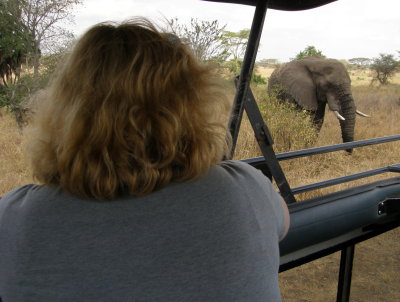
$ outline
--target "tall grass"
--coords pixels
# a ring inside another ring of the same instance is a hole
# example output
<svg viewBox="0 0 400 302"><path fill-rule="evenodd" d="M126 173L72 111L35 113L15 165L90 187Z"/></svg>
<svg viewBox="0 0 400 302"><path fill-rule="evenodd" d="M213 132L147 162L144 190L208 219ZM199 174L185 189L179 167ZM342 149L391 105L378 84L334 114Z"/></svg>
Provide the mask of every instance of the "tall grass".
<svg viewBox="0 0 400 302"><path fill-rule="evenodd" d="M398 286L400 279L400 263L398 255L400 229L398 228L357 245L353 271L351 294L351 301L400 301L400 292ZM400 162L400 141L354 149L352 156L343 151L280 162L291 187L295 187L398 163ZM357 117L354 139L359 140L400 134L400 86L374 87L362 85L353 79L353 94L357 109L372 116L368 118ZM301 117L276 106L273 100L268 100L262 92L257 92L259 103L275 141L274 149L279 153L306 146L314 147L342 143L338 119L327 110L323 126L315 141L310 140L306 128L308 124L298 123ZM335 301L339 267L339 252L317 260L280 274L279 278L283 301L288 302L308 301L317 302ZM259 156L258 147L248 122L244 121L238 144L237 158ZM398 174L383 174L381 175L297 195L297 200L303 200L376 180L397 176ZM297 135L284 133L290 129L300 131ZM272 102L264 106L263 102ZM369 83L360 77L364 82ZM278 136L283 135L284 139Z"/></svg>
<svg viewBox="0 0 400 302"><path fill-rule="evenodd" d="M315 182L381 167L399 162L399 141L382 145L358 148L350 155L343 151L280 162L291 187L295 187ZM253 88L263 116L272 134L274 141L274 149L278 153L319 146L341 143L341 137L339 124L335 116L327 110L324 124L318 136L306 115L281 104L272 99L267 99L265 86L258 86ZM400 85L391 85L386 87L353 86L353 95L358 109L371 115L370 119L357 117L355 136L357 140L400 134L400 124L398 120L400 113ZM25 138L19 132L13 117L3 109L0 119L0 129L2 129L0 140L0 170L2 177L0 184L0 195L14 187L27 182L31 182L30 173L24 160L22 143ZM252 129L245 115L242 124L235 155L237 159L261 156L261 154ZM302 200L362 183L372 181L367 179L355 182L300 195L298 199ZM229 97L233 98L233 85L228 81L226 85ZM389 175L383 175L372 178L379 179Z"/></svg>
<svg viewBox="0 0 400 302"><path fill-rule="evenodd" d="M23 150L24 137L20 132L16 121L14 115L4 109L0 109L0 130L1 128L0 144L0 196L11 190L18 186L32 182L29 169L26 164L25 158Z"/></svg>
<svg viewBox="0 0 400 302"><path fill-rule="evenodd" d="M399 240L399 228L362 244L357 244L352 292L358 301L400 301L400 293L398 288L400 264L398 260ZM381 145L355 149L351 156L344 151L281 162L282 166L290 185L293 187L393 164L400 161L400 142L394 142ZM274 149L278 152L282 152L309 147L341 143L340 127L337 120L331 112L326 112L325 122L318 136L314 135L306 116L267 99L265 95L266 87L259 86L255 90L255 94L275 141ZM400 133L399 117L400 113L400 86L393 85L381 88L354 85L353 92L357 108L366 113L370 114L372 118L357 118L355 136L357 140L391 135ZM280 283L284 302L311 301L334 301L337 283L338 263L338 254L315 261L284 273L280 274ZM23 154L24 135L20 134L14 117L3 109L0 113L0 196L18 186L32 182ZM243 120L237 147L236 158L246 158L259 156L260 152L247 118ZM372 180L368 179L300 195L297 199L301 200ZM230 81L227 85L227 93L233 98L233 86ZM382 175L371 179L387 178L391 175ZM379 277L369 277L378 273Z"/></svg>
<svg viewBox="0 0 400 302"><path fill-rule="evenodd" d="M295 187L315 182L381 167L399 162L399 153L400 141L381 145L358 148L350 155L343 151L280 162L291 187ZM319 134L311 126L310 119L305 113L294 110L289 106L285 106L266 96L266 85L257 85L253 90L263 116L272 134L274 141L274 151L278 153L307 148L342 143L339 124L335 116L327 110L324 123ZM382 87L360 86L356 82L353 86L353 95L358 109L371 115L370 119L357 117L355 132L355 139L359 140L396 134L400 134L400 85L392 85ZM0 170L2 178L0 185L0 195L14 187L31 181L30 174L23 158L22 145L24 137L19 134L14 118L3 109L1 113L0 122L1 135L0 140ZM246 116L244 115L235 155L236 159L255 157L261 154L252 129ZM371 178L299 195L299 200L309 198L359 184L372 181ZM225 81L227 93L231 99L234 94L232 81ZM386 177L389 175L375 176L372 180Z"/></svg>
<svg viewBox="0 0 400 302"><path fill-rule="evenodd" d="M276 153L284 152L306 148L312 146L315 142L317 138L317 133L314 127L311 126L311 120L309 115L304 111L300 111L296 110L294 105L285 104L278 102L276 98L268 98L265 85L252 87L253 92L257 101L262 116L274 140L274 148ZM239 159L258 156L262 154L255 139L253 130L246 114L243 119L243 123L238 138L238 143L235 152L235 158Z"/></svg>
<svg viewBox="0 0 400 302"><path fill-rule="evenodd" d="M400 158L398 151L400 146L400 141L386 144L355 149L352 155L342 151L280 162L291 187L295 187L368 170L398 163ZM274 151L278 153L301 149L342 143L340 128L337 118L327 109L324 123L319 134L315 132L307 115L292 108L278 103L273 99L268 99L264 90L257 88L255 94L258 98L259 106L274 139ZM359 140L392 135L400 133L400 124L398 120L400 113L400 85L392 85L385 87L354 86L353 94L357 108L371 116L370 118L357 117L355 132L355 139ZM238 141L236 158L243 158L261 156L249 122L245 119ZM386 174L315 191L300 194L298 199L302 200L375 180L390 177Z"/></svg>

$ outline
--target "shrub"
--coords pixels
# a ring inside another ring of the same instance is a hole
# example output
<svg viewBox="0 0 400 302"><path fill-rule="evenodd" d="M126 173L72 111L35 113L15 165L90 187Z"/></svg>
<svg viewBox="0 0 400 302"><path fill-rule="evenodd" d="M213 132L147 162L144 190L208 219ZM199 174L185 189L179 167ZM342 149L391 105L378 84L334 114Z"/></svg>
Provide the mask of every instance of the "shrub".
<svg viewBox="0 0 400 302"><path fill-rule="evenodd" d="M258 92L259 107L265 122L268 126L274 140L274 148L277 153L307 148L312 146L316 141L318 134L316 130L312 125L311 119L306 110L300 111L294 105L280 102L274 97L268 97L264 90L264 93Z"/></svg>
<svg viewBox="0 0 400 302"><path fill-rule="evenodd" d="M265 85L267 82L267 78L264 77L258 74L254 73L252 77L252 82L256 85Z"/></svg>
<svg viewBox="0 0 400 302"><path fill-rule="evenodd" d="M302 59L307 57L314 56L325 57L322 53L322 51L318 50L313 46L307 46L304 50L299 52L294 59Z"/></svg>
<svg viewBox="0 0 400 302"><path fill-rule="evenodd" d="M373 63L371 66L371 68L374 74L373 75L373 79L371 83L372 84L377 81L382 85L386 85L389 84L389 80L394 76L400 65L400 64L394 57L394 55L390 54L380 54L380 56L376 58L373 59Z"/></svg>
<svg viewBox="0 0 400 302"><path fill-rule="evenodd" d="M4 107L13 114L17 122L21 131L27 120L27 114L29 110L28 107L27 102L33 93L37 91L40 87L40 81L35 80L32 74L27 74L22 76L15 84L10 84L7 86L1 86L0 93L0 108Z"/></svg>
<svg viewBox="0 0 400 302"><path fill-rule="evenodd" d="M0 108L5 108L14 115L20 129L26 124L29 117L30 108L28 104L31 97L39 90L45 87L48 83L59 62L62 57L61 55L51 55L42 57L41 72L37 75L30 73L25 73L14 83L10 83L8 86L0 85Z"/></svg>

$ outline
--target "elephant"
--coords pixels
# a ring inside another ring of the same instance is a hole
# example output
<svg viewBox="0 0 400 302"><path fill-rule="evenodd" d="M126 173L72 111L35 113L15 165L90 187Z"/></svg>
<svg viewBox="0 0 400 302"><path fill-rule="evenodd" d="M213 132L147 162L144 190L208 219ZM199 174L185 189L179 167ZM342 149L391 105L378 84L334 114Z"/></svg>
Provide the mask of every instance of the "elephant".
<svg viewBox="0 0 400 302"><path fill-rule="evenodd" d="M320 130L324 120L326 103L339 120L343 142L350 142L354 140L355 117L356 113L367 118L369 116L357 110L354 101L351 90L351 81L348 73L344 65L339 61L335 59L330 59L314 56L292 61L281 66L274 70L270 77L268 84L268 95L275 94L278 100L295 104L298 109L309 111L312 121L318 132ZM351 153L353 149L349 149L345 151Z"/></svg>

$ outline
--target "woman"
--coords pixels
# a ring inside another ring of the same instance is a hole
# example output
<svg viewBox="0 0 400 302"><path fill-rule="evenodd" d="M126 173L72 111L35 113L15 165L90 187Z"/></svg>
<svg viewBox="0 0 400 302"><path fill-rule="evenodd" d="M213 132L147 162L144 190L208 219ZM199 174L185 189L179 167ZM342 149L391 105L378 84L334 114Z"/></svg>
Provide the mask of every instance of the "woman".
<svg viewBox="0 0 400 302"><path fill-rule="evenodd" d="M279 301L278 275L279 257L278 240L284 236L288 227L288 214L286 206L267 178L243 162L219 160L229 153L229 141L226 126L229 105L209 67L197 61L186 47L173 35L160 32L147 20L137 19L123 24L104 23L94 26L80 39L38 105L34 133L29 149L34 176L43 184L22 186L0 199L0 295L3 301L250 301Z"/></svg>

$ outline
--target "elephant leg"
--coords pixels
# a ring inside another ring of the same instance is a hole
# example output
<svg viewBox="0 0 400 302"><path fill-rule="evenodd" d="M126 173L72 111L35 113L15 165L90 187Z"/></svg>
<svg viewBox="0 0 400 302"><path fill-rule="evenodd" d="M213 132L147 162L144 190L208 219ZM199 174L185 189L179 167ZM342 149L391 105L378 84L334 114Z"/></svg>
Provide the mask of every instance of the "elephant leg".
<svg viewBox="0 0 400 302"><path fill-rule="evenodd" d="M312 118L312 122L317 131L318 132L319 132L322 126L324 120L324 116L325 112L326 103L319 103L318 106L317 110L313 113Z"/></svg>

